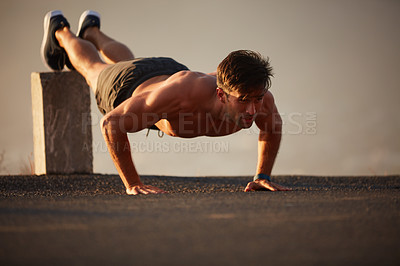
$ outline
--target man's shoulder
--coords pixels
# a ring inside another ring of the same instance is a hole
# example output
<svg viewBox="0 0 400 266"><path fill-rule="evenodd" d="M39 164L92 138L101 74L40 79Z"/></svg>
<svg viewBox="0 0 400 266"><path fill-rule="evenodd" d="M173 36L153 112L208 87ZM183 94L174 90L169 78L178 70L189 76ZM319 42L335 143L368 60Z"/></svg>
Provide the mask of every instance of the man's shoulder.
<svg viewBox="0 0 400 266"><path fill-rule="evenodd" d="M178 100L183 109L189 109L196 108L200 106L206 107L206 106L214 96L216 85L216 81L214 76L203 73L192 71L182 71L171 76L166 85L163 89L174 95L175 99Z"/></svg>
<svg viewBox="0 0 400 266"><path fill-rule="evenodd" d="M190 83L194 85L201 84L201 85L210 84L216 84L216 80L215 76L203 73L202 72L192 71L186 70L188 71L181 71L175 74L170 77L170 82L181 82Z"/></svg>
<svg viewBox="0 0 400 266"><path fill-rule="evenodd" d="M158 84L154 84L152 88L144 90L136 94L136 97L131 97L132 104L136 104L136 101L141 98L145 99L146 104L153 106L159 105L170 106L174 105L182 107L193 106L203 103L209 100L213 97L213 93L215 92L216 84L215 78L214 77L203 73L190 71L181 71L174 74L165 80Z"/></svg>
<svg viewBox="0 0 400 266"><path fill-rule="evenodd" d="M275 112L273 111L276 109L274 97L270 91L267 91L264 96L263 102L261 110L259 114L260 117L267 116L268 116Z"/></svg>
<svg viewBox="0 0 400 266"><path fill-rule="evenodd" d="M273 94L269 91L267 91L264 96L264 103L265 103L270 106L275 104L275 102Z"/></svg>
<svg viewBox="0 0 400 266"><path fill-rule="evenodd" d="M181 71L171 76L167 83L170 86L177 88L182 94L186 93L192 97L197 97L209 95L214 93L216 86L216 80L215 76L199 72L191 71Z"/></svg>

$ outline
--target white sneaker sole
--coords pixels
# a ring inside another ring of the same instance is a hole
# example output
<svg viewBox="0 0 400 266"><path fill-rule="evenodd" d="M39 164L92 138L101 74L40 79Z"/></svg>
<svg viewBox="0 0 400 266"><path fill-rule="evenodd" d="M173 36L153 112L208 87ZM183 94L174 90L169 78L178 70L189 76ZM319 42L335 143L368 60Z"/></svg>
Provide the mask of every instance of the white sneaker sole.
<svg viewBox="0 0 400 266"><path fill-rule="evenodd" d="M47 63L45 59L44 52L45 47L49 32L48 33L49 27L50 19L55 16L59 15L63 15L62 11L58 10L54 10L47 13L44 19L44 34L41 47L41 59L44 64L45 65L51 70L53 71Z"/></svg>
<svg viewBox="0 0 400 266"><path fill-rule="evenodd" d="M80 17L78 26L79 25L76 36L79 36L80 30L81 32L82 25L86 17L90 15L95 16L97 16L100 20L100 14L98 12L91 10L88 10L84 11Z"/></svg>

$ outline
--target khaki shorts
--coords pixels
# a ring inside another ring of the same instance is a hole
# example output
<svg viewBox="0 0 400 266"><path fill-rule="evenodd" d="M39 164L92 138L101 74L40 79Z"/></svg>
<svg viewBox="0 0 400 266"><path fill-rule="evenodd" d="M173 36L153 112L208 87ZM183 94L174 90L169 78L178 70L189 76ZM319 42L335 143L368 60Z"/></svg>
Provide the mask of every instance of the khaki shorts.
<svg viewBox="0 0 400 266"><path fill-rule="evenodd" d="M111 111L128 98L130 98L135 89L141 84L150 78L162 75L172 75L183 70L189 70L187 67L170 58L162 57L157 57L153 58L140 58L128 61L119 62L104 69L100 74L97 82L96 99L99 110L104 114L105 114Z"/></svg>

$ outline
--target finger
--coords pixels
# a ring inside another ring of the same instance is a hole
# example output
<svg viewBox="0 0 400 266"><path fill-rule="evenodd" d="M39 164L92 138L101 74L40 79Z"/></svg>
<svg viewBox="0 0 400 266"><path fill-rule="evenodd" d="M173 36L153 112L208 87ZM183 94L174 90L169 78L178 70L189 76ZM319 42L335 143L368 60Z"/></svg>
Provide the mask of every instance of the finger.
<svg viewBox="0 0 400 266"><path fill-rule="evenodd" d="M147 185L145 186L141 189L148 191L146 192L152 193L152 194L156 192L156 189L155 191L154 187Z"/></svg>
<svg viewBox="0 0 400 266"><path fill-rule="evenodd" d="M249 182L244 190L244 192L247 192L254 191L253 186L253 182Z"/></svg>
<svg viewBox="0 0 400 266"><path fill-rule="evenodd" d="M159 193L166 193L168 192L161 189L156 187L152 187L152 189Z"/></svg>
<svg viewBox="0 0 400 266"><path fill-rule="evenodd" d="M277 190L282 191L290 191L293 189L284 186L278 185L280 184L273 183L272 184Z"/></svg>
<svg viewBox="0 0 400 266"><path fill-rule="evenodd" d="M136 189L139 195L140 194L149 194L149 193L146 189L139 187L136 188Z"/></svg>
<svg viewBox="0 0 400 266"><path fill-rule="evenodd" d="M244 191L245 192L249 192L254 191L254 190L248 187L246 187Z"/></svg>
<svg viewBox="0 0 400 266"><path fill-rule="evenodd" d="M268 182L268 183L265 184L265 188L271 191L277 191L277 190L272 184Z"/></svg>
<svg viewBox="0 0 400 266"><path fill-rule="evenodd" d="M149 185L145 186L147 190L148 191L153 194L160 194L167 193L167 192L159 188Z"/></svg>
<svg viewBox="0 0 400 266"><path fill-rule="evenodd" d="M278 190L283 191L292 191L292 189L287 187L281 186L282 187Z"/></svg>
<svg viewBox="0 0 400 266"><path fill-rule="evenodd" d="M163 194L168 193L166 191L159 189L148 189L149 193L154 194Z"/></svg>

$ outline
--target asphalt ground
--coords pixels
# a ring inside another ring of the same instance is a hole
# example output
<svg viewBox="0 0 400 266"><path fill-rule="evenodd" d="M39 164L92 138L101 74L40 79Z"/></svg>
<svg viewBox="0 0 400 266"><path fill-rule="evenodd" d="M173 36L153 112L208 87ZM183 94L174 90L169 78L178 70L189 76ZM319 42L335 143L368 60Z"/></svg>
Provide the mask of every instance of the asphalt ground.
<svg viewBox="0 0 400 266"><path fill-rule="evenodd" d="M400 265L400 176L372 177L335 177L283 176L273 177L274 181L293 188L291 192L242 192L251 177L183 177L143 176L143 182L168 190L170 194L130 196L126 195L121 181L117 175L0 176L0 265Z"/></svg>

